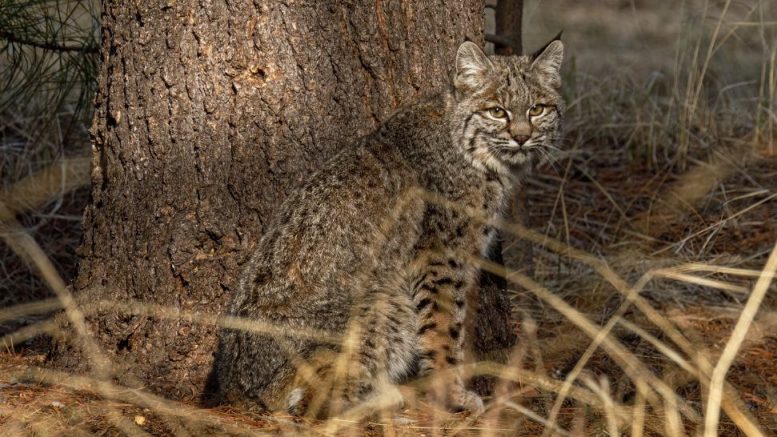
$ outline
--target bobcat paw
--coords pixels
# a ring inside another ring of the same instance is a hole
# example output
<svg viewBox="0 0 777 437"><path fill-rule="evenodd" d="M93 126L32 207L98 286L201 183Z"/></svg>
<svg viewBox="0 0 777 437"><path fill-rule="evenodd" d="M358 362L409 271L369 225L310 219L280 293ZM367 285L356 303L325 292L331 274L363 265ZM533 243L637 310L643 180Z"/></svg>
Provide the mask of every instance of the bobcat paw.
<svg viewBox="0 0 777 437"><path fill-rule="evenodd" d="M285 398L285 403L286 411L293 416L314 418L319 419L324 419L331 413L330 408L330 392L316 390L309 386L300 386L289 391Z"/></svg>
<svg viewBox="0 0 777 437"><path fill-rule="evenodd" d="M292 414L299 415L300 413L304 413L305 407L303 400L305 397L305 393L304 389L298 387L292 390L289 394L287 398L287 411Z"/></svg>
<svg viewBox="0 0 777 437"><path fill-rule="evenodd" d="M485 410L483 401L478 394L468 390L460 385L455 384L446 390L440 387L433 391L426 393L432 402L440 406L453 413L468 412L472 415L481 415Z"/></svg>
<svg viewBox="0 0 777 437"><path fill-rule="evenodd" d="M285 399L285 406L288 413L297 416L307 416L322 419L338 414L349 414L358 417L365 417L380 411L396 411L404 408L405 402L403 395L397 387L389 383L379 385L378 389L365 393L355 393L348 390L344 393L340 393L338 399L333 399L330 391L316 392L310 386L302 387L297 387L288 392Z"/></svg>
<svg viewBox="0 0 777 437"><path fill-rule="evenodd" d="M467 411L472 415L476 416L482 414L485 410L484 403L479 395L469 390L463 390L459 393L451 401L451 410L457 412Z"/></svg>

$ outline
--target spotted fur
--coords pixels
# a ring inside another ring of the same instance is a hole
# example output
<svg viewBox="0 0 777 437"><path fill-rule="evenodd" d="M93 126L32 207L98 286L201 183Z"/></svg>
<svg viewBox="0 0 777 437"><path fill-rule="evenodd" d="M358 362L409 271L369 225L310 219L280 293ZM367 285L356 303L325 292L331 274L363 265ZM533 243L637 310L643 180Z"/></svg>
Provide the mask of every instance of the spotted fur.
<svg viewBox="0 0 777 437"><path fill-rule="evenodd" d="M494 234L492 227L443 202L433 202L419 192L430 193L495 220L501 217L510 192L527 168L556 148L564 105L559 93L563 43L554 40L535 57L488 57L470 41L459 47L450 90L402 108L374 132L343 151L287 198L244 270L243 279L231 303L227 314L277 326L290 335L223 329L215 369L224 402L255 404L273 410L287 410L295 414L331 415L372 399L407 377L428 375L452 368L452 379L445 389L429 393L449 408L481 412L484 405L477 395L466 390L456 367L462 362L467 306L466 291L476 285L479 272L470 259L486 254ZM341 335L341 343L292 335L301 328Z"/></svg>

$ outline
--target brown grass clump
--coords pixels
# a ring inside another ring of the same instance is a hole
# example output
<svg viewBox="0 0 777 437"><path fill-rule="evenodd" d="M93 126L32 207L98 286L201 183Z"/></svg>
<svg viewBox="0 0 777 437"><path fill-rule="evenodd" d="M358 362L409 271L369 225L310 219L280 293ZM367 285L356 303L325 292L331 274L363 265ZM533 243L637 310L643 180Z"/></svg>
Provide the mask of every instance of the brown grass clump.
<svg viewBox="0 0 777 437"><path fill-rule="evenodd" d="M61 276L67 277L66 256L71 256L76 243L35 220L57 221L73 190L85 179L83 161L59 159L68 153L49 153L48 162L34 160L44 152L29 153L4 162L4 188L0 192L4 268L18 278L4 284L21 296L0 295L0 343L7 347L0 357L0 429L3 435L149 435L387 435L525 436L652 435L777 436L777 298L774 278L777 265L777 8L768 1L644 1L546 0L526 3L529 46L562 26L572 54L567 77L567 147L558 160L537 173L526 185L529 209L527 225L499 224L511 245L531 246L531 276L518 258L507 259L505 267L474 259L482 268L507 277L515 307L520 340L506 365L484 362L465 365L470 375L495 375L501 378L483 417L446 414L424 400L417 388L435 381L418 381L400 389L407 403L399 415L361 406L324 422L222 407L214 409L160 398L141 386L119 386L109 381L112 370L81 325L83 306L69 295ZM98 366L93 375L70 375L43 369L44 358L29 341L41 334L58 335L85 349ZM318 332L281 333L247 320L223 319L214 314L190 314L136 302L100 302L100 309L257 330L275 335L326 335ZM64 333L55 320L43 316L63 307L74 329ZM42 280L20 273L22 259L32 264ZM40 301L44 282L58 297ZM426 192L427 200L458 208ZM67 165L48 166L54 157Z"/></svg>

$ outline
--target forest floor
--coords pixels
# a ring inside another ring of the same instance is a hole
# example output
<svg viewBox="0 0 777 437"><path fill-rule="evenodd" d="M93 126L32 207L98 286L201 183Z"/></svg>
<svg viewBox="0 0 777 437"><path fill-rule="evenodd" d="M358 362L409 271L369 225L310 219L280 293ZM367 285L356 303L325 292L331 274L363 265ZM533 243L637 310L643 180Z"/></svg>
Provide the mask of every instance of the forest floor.
<svg viewBox="0 0 777 437"><path fill-rule="evenodd" d="M515 304L519 341L508 367L495 369L516 383L503 385L496 398L488 399L489 411L480 419L442 413L420 400L408 402L403 421L377 419L367 425L346 421L305 421L226 408L202 409L194 399L177 403L123 387L99 387L94 381L43 369L45 353L34 338L0 354L0 429L3 435L144 435L252 434L257 433L372 435L542 435L550 415L559 435L613 435L613 426L625 434L641 423L647 435L701 435L710 386L710 374L728 345L740 345L726 376L728 384L718 435L744 435L747 422L757 422L764 435L777 435L777 284L768 285L743 341L731 343L732 334L760 279L777 240L777 119L774 29L763 23L777 11L756 0L739 2L723 15L724 2L716 2L706 11L693 0L679 13L672 2L547 0L526 2L527 47L532 48L563 27L568 51L565 89L568 105L565 146L555 162L541 167L525 186L528 231L518 227L506 236L506 267L526 273L541 289L515 276L508 287ZM40 244L66 281L73 277L80 230L78 219L88 199L88 190L82 188L17 218ZM51 298L43 284L6 246L0 246L5 292L0 295L0 336L42 319L11 317L4 308ZM45 166L55 156L84 154L88 148L83 130L77 135L37 143L57 144L56 150L4 156L2 181L9 184ZM25 140L25 120L2 116L5 143ZM554 406L564 380L571 372L579 375L566 400ZM591 337L604 332L615 345L592 346ZM640 284L639 297L629 304L623 296ZM708 67L702 62L710 41L716 41ZM531 269L519 264L531 246ZM586 332L586 321L594 324L594 333Z"/></svg>

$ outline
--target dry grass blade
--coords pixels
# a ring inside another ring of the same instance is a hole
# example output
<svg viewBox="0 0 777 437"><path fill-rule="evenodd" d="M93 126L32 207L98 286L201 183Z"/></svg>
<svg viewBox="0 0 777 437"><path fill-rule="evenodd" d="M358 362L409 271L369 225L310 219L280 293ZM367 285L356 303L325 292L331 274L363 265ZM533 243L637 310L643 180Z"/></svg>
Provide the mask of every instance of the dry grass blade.
<svg viewBox="0 0 777 437"><path fill-rule="evenodd" d="M636 384L636 391L631 426L631 437L640 437L644 434L645 418L645 398L644 394L648 389L642 381L638 381Z"/></svg>
<svg viewBox="0 0 777 437"><path fill-rule="evenodd" d="M620 435L617 417L614 411L614 402L610 394L610 389L608 380L602 376L597 384L591 377L584 377L583 381L587 387L601 398L604 405L605 415L607 422L608 436L618 436Z"/></svg>
<svg viewBox="0 0 777 437"><path fill-rule="evenodd" d="M777 270L777 243L774 248L747 302L727 344L712 373L710 384L705 420L705 437L712 437L717 436L717 429L719 418L721 401L723 394L726 374L732 364L763 299L767 292Z"/></svg>
<svg viewBox="0 0 777 437"><path fill-rule="evenodd" d="M750 269L736 268L724 266L710 265L699 263L689 263L680 265L674 268L679 271L690 272L705 272L720 273L722 274L756 278L760 276L761 272L762 271Z"/></svg>
<svg viewBox="0 0 777 437"><path fill-rule="evenodd" d="M551 379L546 376L528 370L501 365L497 363L487 362L482 363L476 363L469 366L473 375L484 375L499 376L506 380L512 381L537 388L537 389L549 392L559 392L562 387L562 382ZM605 408L600 398L590 391L578 386L572 386L569 391L569 397L579 402L599 408ZM614 410L620 421L627 422L631 420L631 410L627 407L616 405Z"/></svg>
<svg viewBox="0 0 777 437"><path fill-rule="evenodd" d="M656 273L659 276L684 282L698 285L742 294L746 294L749 290L747 288L717 280L699 277L678 272L674 269L669 270L663 270Z"/></svg>
<svg viewBox="0 0 777 437"><path fill-rule="evenodd" d="M681 368L698 379L701 383L703 387L709 387L709 372L704 373L682 357L667 345L634 324L626 320L622 319L618 322L631 331L635 333L649 342L660 352L672 360ZM726 396L723 400L724 409L740 427L740 428L747 436L764 436L763 432L758 429L753 418L744 415L741 411L747 411L736 401L737 397L736 390L727 383L723 382Z"/></svg>
<svg viewBox="0 0 777 437"><path fill-rule="evenodd" d="M90 158L80 157L63 160L48 167L17 182L9 189L0 191L0 204L4 204L6 209L0 209L0 221L4 221L19 213L31 210L36 210L59 195L90 184L89 172L91 163Z"/></svg>
<svg viewBox="0 0 777 437"><path fill-rule="evenodd" d="M14 349L14 345L24 342L40 335L50 335L54 337L64 338L64 333L61 332L61 326L58 321L49 319L41 322L23 327L12 332L0 338L0 346L11 352Z"/></svg>
<svg viewBox="0 0 777 437"><path fill-rule="evenodd" d="M39 301L18 305L0 310L0 323L10 320L12 320L31 315L51 312L62 308L61 303L59 300L51 298Z"/></svg>
<svg viewBox="0 0 777 437"><path fill-rule="evenodd" d="M286 326L266 323L252 319L230 316L221 316L209 313L186 311L175 307L136 301L115 301L101 300L91 304L88 311L110 310L126 314L136 314L164 319L172 319L208 325L217 325L222 327L282 338L291 337L309 339L332 344L338 344L342 341L341 336L313 329L308 329L297 327L290 329Z"/></svg>
<svg viewBox="0 0 777 437"><path fill-rule="evenodd" d="M101 300L94 302L89 302L82 311L86 315L93 314L99 311L113 311L117 313L142 315L162 319L169 319L201 324L217 326L281 338L290 337L308 339L330 344L338 344L342 341L339 336L325 332L297 327L293 329L280 325L270 324L251 319L231 316L221 316L214 314L181 310L180 308L136 301L115 301ZM61 326L58 320L46 320L28 326L0 338L0 344L9 345L30 339L39 335L56 335ZM49 304L38 307L34 305L30 308L48 308ZM8 317L14 317L12 312Z"/></svg>
<svg viewBox="0 0 777 437"><path fill-rule="evenodd" d="M624 319L620 319L618 323L648 341L659 351L674 362L684 370L692 374L697 375L699 374L698 370L694 367L678 353L663 342L640 327Z"/></svg>
<svg viewBox="0 0 777 437"><path fill-rule="evenodd" d="M397 388L387 385L384 389L380 390L378 395L352 407L340 415L330 418L317 428L317 431L325 435L337 435L340 430L345 426L350 425L357 425L362 421L378 412L389 410L402 403L403 397Z"/></svg>
<svg viewBox="0 0 777 437"><path fill-rule="evenodd" d="M506 406L545 426L545 428L550 430L557 435L566 436L572 437L571 433L561 428L555 423L551 421L545 419L538 415L532 411L521 405L511 401L505 401L504 404Z"/></svg>

